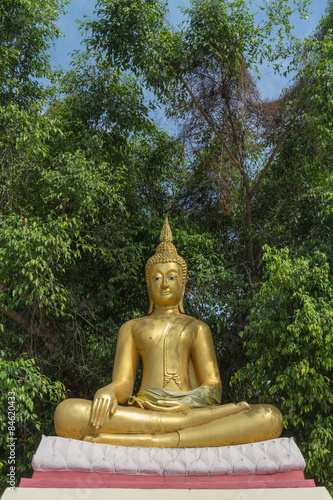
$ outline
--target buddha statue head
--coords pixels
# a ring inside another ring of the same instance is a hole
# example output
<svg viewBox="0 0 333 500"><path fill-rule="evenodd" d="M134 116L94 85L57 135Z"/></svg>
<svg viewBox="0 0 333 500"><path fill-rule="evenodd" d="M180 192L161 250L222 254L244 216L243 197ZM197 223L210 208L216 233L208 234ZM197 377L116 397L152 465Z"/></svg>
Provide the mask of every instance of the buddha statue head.
<svg viewBox="0 0 333 500"><path fill-rule="evenodd" d="M152 270L156 268L156 264L160 264L173 263L179 266L180 272L182 279L182 292L178 307L180 312L184 314L183 302L183 298L185 287L187 271L187 265L183 258L179 256L175 246L172 242L172 232L167 218L166 216L160 236L160 243L158 246L154 255L148 259L145 269L146 280L149 294L149 307L148 314L152 313L154 309L154 303L152 298L151 287Z"/></svg>

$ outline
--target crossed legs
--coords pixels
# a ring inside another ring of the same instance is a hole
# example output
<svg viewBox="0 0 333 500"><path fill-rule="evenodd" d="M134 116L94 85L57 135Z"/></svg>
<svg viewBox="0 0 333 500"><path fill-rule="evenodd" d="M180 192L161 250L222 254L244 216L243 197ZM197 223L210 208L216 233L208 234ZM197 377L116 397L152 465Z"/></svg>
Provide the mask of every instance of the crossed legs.
<svg viewBox="0 0 333 500"><path fill-rule="evenodd" d="M119 406L115 414L108 417L101 428L96 429L89 422L92 402L81 399L68 399L59 404L55 413L55 428L58 436L76 439L123 446L154 447L191 447L220 446L252 442L276 438L282 433L282 417L280 411L270 405L255 405L250 407L247 403L231 404L189 410L179 413L158 412L131 407L125 407Z"/></svg>

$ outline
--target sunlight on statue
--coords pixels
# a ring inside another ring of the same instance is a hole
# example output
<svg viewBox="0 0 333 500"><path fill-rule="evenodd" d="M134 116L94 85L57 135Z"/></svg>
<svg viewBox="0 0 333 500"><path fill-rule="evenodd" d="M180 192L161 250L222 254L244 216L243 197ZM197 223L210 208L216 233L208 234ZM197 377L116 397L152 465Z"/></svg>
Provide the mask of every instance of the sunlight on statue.
<svg viewBox="0 0 333 500"><path fill-rule="evenodd" d="M184 314L183 301L187 269L185 261L179 256L173 243L170 226L166 217L156 252L146 263L146 278L149 295L149 307L148 316L126 322L119 331L113 371L112 383L96 391L93 402L82 399L68 399L59 404L55 413L55 428L58 436L106 444L139 447L208 447L248 443L276 438L280 436L282 429L282 416L278 409L270 405L250 405L245 402L220 405L222 388L210 329L206 324ZM138 394L132 394L140 357L143 365L142 385Z"/></svg>

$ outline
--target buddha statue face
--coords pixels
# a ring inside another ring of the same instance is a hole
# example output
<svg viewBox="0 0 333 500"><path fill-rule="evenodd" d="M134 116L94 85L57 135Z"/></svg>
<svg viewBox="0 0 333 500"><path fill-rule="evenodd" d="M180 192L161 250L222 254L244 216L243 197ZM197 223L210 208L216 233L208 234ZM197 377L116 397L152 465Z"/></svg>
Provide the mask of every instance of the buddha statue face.
<svg viewBox="0 0 333 500"><path fill-rule="evenodd" d="M149 294L151 300L155 306L173 307L181 304L184 291L184 286L182 270L179 264L175 262L169 262L165 263L156 263L152 265L149 271Z"/></svg>

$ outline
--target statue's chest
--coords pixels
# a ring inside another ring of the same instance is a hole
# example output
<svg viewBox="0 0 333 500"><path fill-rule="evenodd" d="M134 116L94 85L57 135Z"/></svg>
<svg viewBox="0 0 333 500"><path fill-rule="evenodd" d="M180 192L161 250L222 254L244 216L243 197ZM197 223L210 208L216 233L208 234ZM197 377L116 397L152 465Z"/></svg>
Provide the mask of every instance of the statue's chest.
<svg viewBox="0 0 333 500"><path fill-rule="evenodd" d="M163 346L163 335L168 324L168 321L160 321L148 320L140 323L140 327L136 328L133 336L138 350L141 351L147 350L159 345Z"/></svg>
<svg viewBox="0 0 333 500"><path fill-rule="evenodd" d="M133 333L134 340L138 350L142 354L148 350L155 350L157 356L157 351L163 352L167 345L173 345L176 350L179 350L181 345L184 347L190 347L192 340L191 332L189 331L180 324L176 324L170 321L163 321L150 319L141 323L135 330Z"/></svg>

